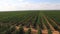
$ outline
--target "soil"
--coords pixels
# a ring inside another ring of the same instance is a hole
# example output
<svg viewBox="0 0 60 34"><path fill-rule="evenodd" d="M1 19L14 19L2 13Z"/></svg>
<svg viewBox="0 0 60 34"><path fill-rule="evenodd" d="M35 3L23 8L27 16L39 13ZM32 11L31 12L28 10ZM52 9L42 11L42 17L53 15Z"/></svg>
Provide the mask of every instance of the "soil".
<svg viewBox="0 0 60 34"><path fill-rule="evenodd" d="M50 27L53 31L52 31L52 34L59 34L59 32L58 31L55 31L55 29L52 27L52 25L49 23L48 19L45 16L43 16L47 22L50 25ZM38 30L31 28L31 34L37 34L38 33ZM42 30L42 34L48 34L48 31L46 29ZM29 28L23 27L25 32L28 31ZM16 26L16 29L19 30L19 26ZM46 27L45 27L46 28Z"/></svg>
<svg viewBox="0 0 60 34"><path fill-rule="evenodd" d="M32 28L31 29L31 33L33 34L37 34L38 32L39 31ZM42 34L48 34L48 31L46 30L42 30ZM52 34L59 34L59 32L57 31L52 31ZM25 32L28 31L29 28L24 27L24 30ZM17 31L19 28L19 26L16 26Z"/></svg>

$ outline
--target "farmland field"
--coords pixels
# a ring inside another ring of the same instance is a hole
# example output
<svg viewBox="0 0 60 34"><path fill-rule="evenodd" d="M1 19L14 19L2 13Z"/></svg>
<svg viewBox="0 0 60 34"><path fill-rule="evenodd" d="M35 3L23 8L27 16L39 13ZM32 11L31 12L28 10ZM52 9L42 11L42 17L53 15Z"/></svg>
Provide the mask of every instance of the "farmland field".
<svg viewBox="0 0 60 34"><path fill-rule="evenodd" d="M0 34L60 34L60 10L32 10L30 11L13 11L9 12L11 11L7 12L9 11L5 12L0 12Z"/></svg>

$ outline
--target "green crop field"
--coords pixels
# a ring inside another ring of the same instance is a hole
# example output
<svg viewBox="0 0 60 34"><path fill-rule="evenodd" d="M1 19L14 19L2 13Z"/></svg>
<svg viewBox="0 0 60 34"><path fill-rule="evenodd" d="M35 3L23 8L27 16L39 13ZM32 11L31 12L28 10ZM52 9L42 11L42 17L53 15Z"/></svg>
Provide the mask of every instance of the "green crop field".
<svg viewBox="0 0 60 34"><path fill-rule="evenodd" d="M60 34L60 10L31 10L29 11L11 11L7 12L9 11L5 12L0 12L0 34Z"/></svg>

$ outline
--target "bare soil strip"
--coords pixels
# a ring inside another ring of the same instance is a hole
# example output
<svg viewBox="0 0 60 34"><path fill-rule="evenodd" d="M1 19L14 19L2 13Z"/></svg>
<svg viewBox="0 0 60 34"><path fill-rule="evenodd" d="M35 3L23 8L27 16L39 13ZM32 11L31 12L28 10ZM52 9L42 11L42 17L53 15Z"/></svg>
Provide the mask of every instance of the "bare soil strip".
<svg viewBox="0 0 60 34"><path fill-rule="evenodd" d="M57 31L52 31L52 34L59 34L59 32Z"/></svg>
<svg viewBox="0 0 60 34"><path fill-rule="evenodd" d="M42 30L42 34L48 34L48 31L46 30Z"/></svg>
<svg viewBox="0 0 60 34"><path fill-rule="evenodd" d="M55 31L55 30L49 22L47 18L45 17L47 16L43 16L49 25L51 30L54 31Z"/></svg>
<svg viewBox="0 0 60 34"><path fill-rule="evenodd" d="M37 34L38 32L38 30L34 30L36 29L31 28L31 33L33 34ZM46 30L42 30L42 34L48 34L48 31ZM29 28L23 27L25 32L27 32ZM16 29L19 30L19 26L16 26Z"/></svg>
<svg viewBox="0 0 60 34"><path fill-rule="evenodd" d="M32 28L31 29L31 33L33 34L37 34L38 32L39 31ZM48 31L46 30L42 30L42 34L48 34ZM24 27L24 30L25 32L28 31L29 28Z"/></svg>

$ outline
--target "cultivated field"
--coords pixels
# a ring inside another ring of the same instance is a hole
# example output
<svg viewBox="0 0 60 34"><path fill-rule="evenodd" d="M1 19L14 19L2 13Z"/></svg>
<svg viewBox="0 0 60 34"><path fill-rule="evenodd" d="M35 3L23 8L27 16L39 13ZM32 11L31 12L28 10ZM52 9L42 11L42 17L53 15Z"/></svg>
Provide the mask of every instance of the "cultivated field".
<svg viewBox="0 0 60 34"><path fill-rule="evenodd" d="M60 34L60 11L58 10L43 10L45 11L41 10L42 11L38 10L33 10L31 11L18 11L4 12L0 12L0 34Z"/></svg>

